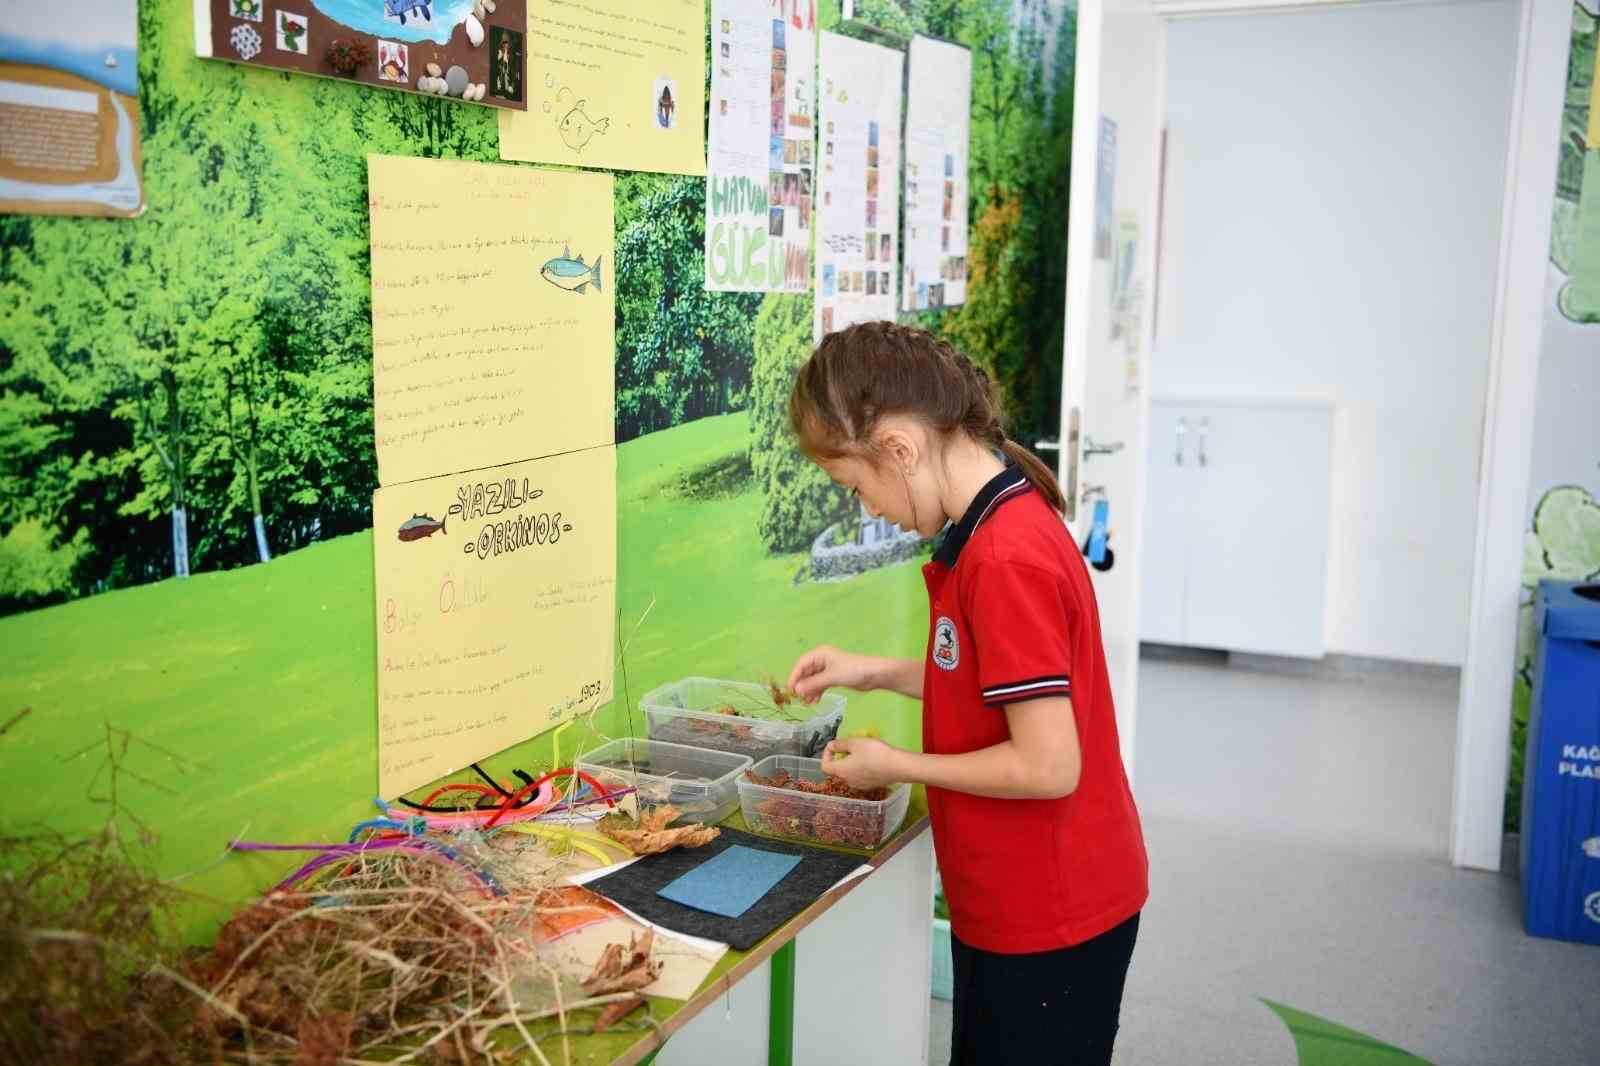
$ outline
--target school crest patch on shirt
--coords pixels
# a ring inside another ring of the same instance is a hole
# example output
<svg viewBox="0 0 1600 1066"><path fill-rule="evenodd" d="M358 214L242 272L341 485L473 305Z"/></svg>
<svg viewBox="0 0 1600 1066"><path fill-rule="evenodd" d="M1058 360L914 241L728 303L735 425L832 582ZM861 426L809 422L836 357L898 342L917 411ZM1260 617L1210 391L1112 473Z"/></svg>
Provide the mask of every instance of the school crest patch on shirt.
<svg viewBox="0 0 1600 1066"><path fill-rule="evenodd" d="M954 623L950 618L941 616L935 624L932 655L935 665L946 671L954 671L959 664L960 652L958 634Z"/></svg>

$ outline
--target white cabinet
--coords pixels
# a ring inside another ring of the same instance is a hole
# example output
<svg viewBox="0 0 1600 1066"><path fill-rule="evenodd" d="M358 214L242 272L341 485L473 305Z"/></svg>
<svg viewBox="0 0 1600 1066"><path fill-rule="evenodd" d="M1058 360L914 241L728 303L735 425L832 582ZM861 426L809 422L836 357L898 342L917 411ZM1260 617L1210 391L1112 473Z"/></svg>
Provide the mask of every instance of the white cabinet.
<svg viewBox="0 0 1600 1066"><path fill-rule="evenodd" d="M1151 405L1140 622L1142 641L1308 658L1323 656L1331 484L1333 412L1331 405L1296 401L1156 398Z"/></svg>

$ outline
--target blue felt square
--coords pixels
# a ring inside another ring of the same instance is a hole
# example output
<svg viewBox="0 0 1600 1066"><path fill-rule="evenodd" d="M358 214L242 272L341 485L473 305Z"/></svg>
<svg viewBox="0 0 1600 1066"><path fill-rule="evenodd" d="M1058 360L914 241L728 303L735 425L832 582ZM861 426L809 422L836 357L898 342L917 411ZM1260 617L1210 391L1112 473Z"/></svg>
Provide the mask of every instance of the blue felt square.
<svg viewBox="0 0 1600 1066"><path fill-rule="evenodd" d="M658 896L698 910L736 919L751 908L801 862L800 857L733 845L714 857L659 889Z"/></svg>

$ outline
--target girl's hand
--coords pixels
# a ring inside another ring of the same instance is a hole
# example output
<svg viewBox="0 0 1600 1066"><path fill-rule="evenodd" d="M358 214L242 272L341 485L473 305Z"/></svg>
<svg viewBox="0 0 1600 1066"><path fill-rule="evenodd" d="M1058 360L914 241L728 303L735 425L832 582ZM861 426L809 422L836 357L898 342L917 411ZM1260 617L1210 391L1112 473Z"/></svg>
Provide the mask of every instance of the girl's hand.
<svg viewBox="0 0 1600 1066"><path fill-rule="evenodd" d="M828 688L838 686L860 691L875 689L874 665L877 660L824 645L813 649L800 657L791 672L787 686L807 704L814 704Z"/></svg>
<svg viewBox="0 0 1600 1066"><path fill-rule="evenodd" d="M895 768L899 750L879 740L868 737L831 740L824 750L820 767L827 774L838 778L853 789L867 790L888 786L899 782L900 777Z"/></svg>

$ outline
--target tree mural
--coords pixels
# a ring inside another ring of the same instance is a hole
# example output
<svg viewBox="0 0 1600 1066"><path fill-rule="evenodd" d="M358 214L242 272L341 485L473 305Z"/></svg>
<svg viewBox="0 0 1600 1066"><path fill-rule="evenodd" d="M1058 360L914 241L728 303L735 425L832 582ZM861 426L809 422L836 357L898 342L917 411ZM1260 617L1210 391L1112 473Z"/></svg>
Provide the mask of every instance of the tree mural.
<svg viewBox="0 0 1600 1066"><path fill-rule="evenodd" d="M796 373L812 350L813 304L808 298L767 294L755 323L755 366L750 413L752 474L764 500L757 530L764 546L771 552L795 552L809 549L812 538L829 525L852 512L851 498L795 447L789 426L788 398Z"/></svg>
<svg viewBox="0 0 1600 1066"><path fill-rule="evenodd" d="M752 319L761 301L761 294L710 292L704 288L704 178L655 178L624 185L618 200L629 199L626 226L619 220L616 256L619 279L617 302L617 435L619 442L699 418L743 409L750 382Z"/></svg>
<svg viewBox="0 0 1600 1066"><path fill-rule="evenodd" d="M370 307L365 155L379 153L495 161L496 115L442 101L195 60L183 0L142 4L140 67L148 214L122 223L50 217L0 219L0 614L187 573L260 563L324 538L367 528L376 473L372 449ZM1054 435L1059 386L1071 97L1070 47L1046 45L1071 40L1072 15L1040 0L861 0L854 23L839 25L838 4L820 4L823 25L892 43L922 31L974 48L972 271L967 305L914 317L962 346L1000 381L1009 399L1013 436ZM772 552L801 550L836 508L824 486L814 485L774 420L787 380L809 343L809 298L704 291L703 180L626 172L617 176L617 431L619 442L714 415L745 410L764 389L766 413L752 412L754 486L770 495L759 536ZM780 533L778 514L800 525Z"/></svg>

